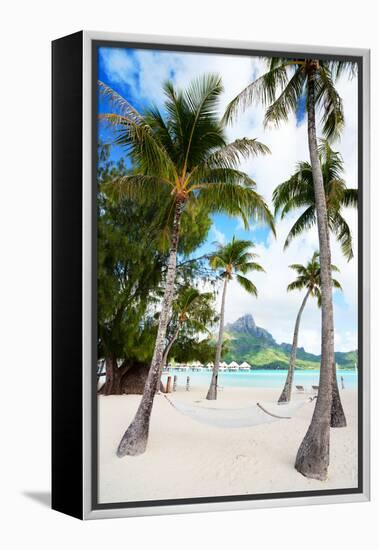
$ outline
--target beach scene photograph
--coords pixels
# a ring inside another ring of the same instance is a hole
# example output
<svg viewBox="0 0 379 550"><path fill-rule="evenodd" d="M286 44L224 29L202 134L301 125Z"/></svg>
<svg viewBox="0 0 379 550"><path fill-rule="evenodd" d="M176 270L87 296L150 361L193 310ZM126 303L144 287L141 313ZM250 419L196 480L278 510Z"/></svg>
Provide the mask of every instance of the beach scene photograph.
<svg viewBox="0 0 379 550"><path fill-rule="evenodd" d="M353 61L325 56L319 58L187 51L106 44L96 47L97 127L96 207L97 211L97 355L93 374L96 378L95 406L97 501L98 505L194 499L312 495L320 491L353 491L359 484L360 371L359 352L358 248L359 150L358 65Z"/></svg>

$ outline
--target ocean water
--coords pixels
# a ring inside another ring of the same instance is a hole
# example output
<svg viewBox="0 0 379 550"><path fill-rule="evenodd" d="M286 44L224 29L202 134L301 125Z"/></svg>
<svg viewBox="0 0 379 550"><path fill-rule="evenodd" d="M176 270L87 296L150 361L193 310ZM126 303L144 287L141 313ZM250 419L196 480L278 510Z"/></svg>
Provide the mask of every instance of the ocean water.
<svg viewBox="0 0 379 550"><path fill-rule="evenodd" d="M229 387L276 387L280 388L284 384L287 373L285 370L270 371L262 370L255 370L247 372L231 372L223 371L219 372L219 377L218 382L220 386ZM185 387L188 375L190 378L190 385L199 386L205 386L209 385L211 377L211 373L207 371L194 371L182 372L170 368L169 376L177 375L177 385ZM310 390L312 385L319 385L319 370L312 370L310 371L295 371L294 380L294 385L301 385ZM343 377L344 387L347 389L356 389L358 377L356 372L349 370L337 370L337 376L338 384L341 389L341 377ZM167 373L163 374L163 381L166 381Z"/></svg>

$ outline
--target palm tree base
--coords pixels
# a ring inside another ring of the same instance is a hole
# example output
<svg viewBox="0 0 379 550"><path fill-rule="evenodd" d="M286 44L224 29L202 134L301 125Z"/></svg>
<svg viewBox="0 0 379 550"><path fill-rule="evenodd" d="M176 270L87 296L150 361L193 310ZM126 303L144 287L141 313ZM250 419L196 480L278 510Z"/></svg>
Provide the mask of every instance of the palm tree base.
<svg viewBox="0 0 379 550"><path fill-rule="evenodd" d="M290 402L290 394L284 391L283 391L280 396L278 400L278 403L286 403Z"/></svg>
<svg viewBox="0 0 379 550"><path fill-rule="evenodd" d="M347 426L347 423L345 415L341 405L340 407L340 402L337 402L335 407L335 404L333 400L332 404L331 417L330 426L333 428L343 428Z"/></svg>
<svg viewBox="0 0 379 550"><path fill-rule="evenodd" d="M329 426L324 426L318 425L315 429L311 424L304 438L296 456L295 469L300 473L306 477L322 481L326 481L327 477L329 462Z"/></svg>
<svg viewBox="0 0 379 550"><path fill-rule="evenodd" d="M217 400L217 389L215 386L211 386L208 391L206 398L208 400Z"/></svg>
<svg viewBox="0 0 379 550"><path fill-rule="evenodd" d="M119 458L126 456L137 456L143 454L146 450L148 440L149 426L149 421L137 420L136 418L129 426L121 440L116 453Z"/></svg>
<svg viewBox="0 0 379 550"><path fill-rule="evenodd" d="M332 398L331 413L330 426L333 428L343 428L347 426L347 423L342 404L338 387L336 375L334 375L332 387Z"/></svg>

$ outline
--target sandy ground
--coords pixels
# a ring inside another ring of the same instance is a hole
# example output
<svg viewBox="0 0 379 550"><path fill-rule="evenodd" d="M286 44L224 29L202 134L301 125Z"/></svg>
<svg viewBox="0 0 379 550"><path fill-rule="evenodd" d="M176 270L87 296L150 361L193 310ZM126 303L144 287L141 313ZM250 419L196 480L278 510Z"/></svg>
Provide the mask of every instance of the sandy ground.
<svg viewBox="0 0 379 550"><path fill-rule="evenodd" d="M293 466L297 450L309 424L315 403L307 404L296 412L294 418L248 428L222 429L202 424L175 410L161 394L155 398L152 415L149 441L147 450L142 456L118 458L115 453L119 441L135 412L141 397L132 395L99 397L99 499L100 503L113 502L213 496L344 488L357 486L357 393L351 390L341 391L348 428L331 430L331 459L328 478L325 482L308 479L296 472ZM217 402L212 402L212 406L226 408L249 406L257 402L274 402L278 395L278 389L260 388L225 388L219 395ZM192 388L190 392L179 391L172 395L175 399L200 406L210 406L204 398L206 392L205 388Z"/></svg>

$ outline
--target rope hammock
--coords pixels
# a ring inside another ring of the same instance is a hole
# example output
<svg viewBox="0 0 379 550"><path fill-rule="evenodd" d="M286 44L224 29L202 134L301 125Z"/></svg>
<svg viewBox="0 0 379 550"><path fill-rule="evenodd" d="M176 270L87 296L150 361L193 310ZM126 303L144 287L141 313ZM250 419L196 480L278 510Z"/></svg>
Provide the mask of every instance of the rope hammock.
<svg viewBox="0 0 379 550"><path fill-rule="evenodd" d="M250 427L282 420L290 420L293 414L312 399L293 401L289 403L282 404L272 403L263 404L259 403L249 407L235 409L215 408L197 406L181 402L177 400L173 401L164 395L167 400L176 410L198 422L220 428L239 428Z"/></svg>

